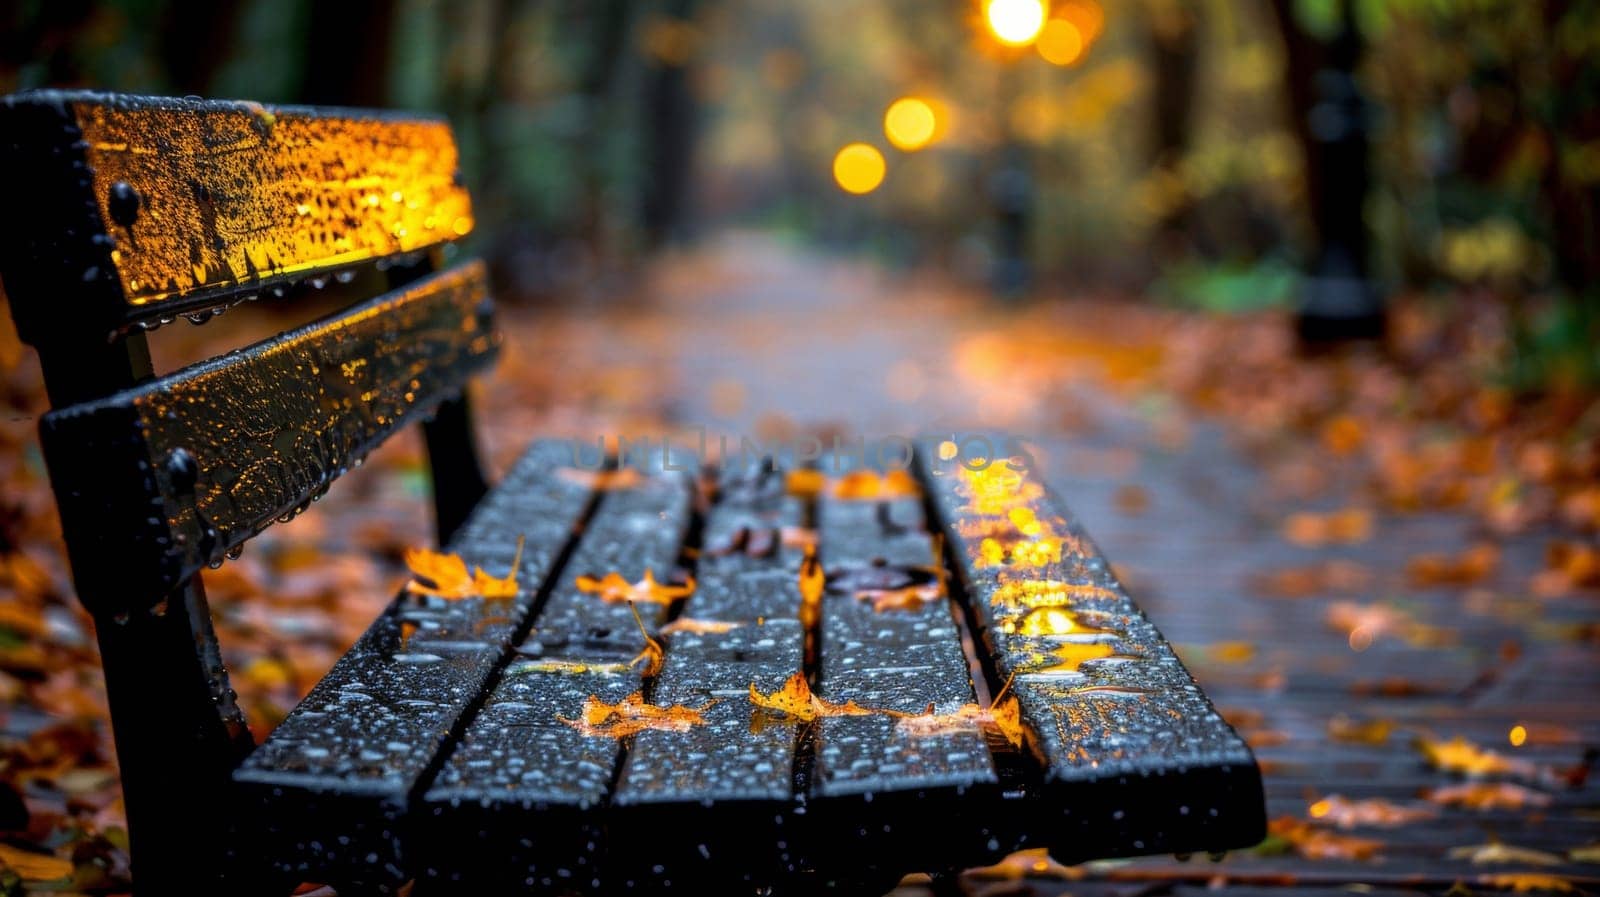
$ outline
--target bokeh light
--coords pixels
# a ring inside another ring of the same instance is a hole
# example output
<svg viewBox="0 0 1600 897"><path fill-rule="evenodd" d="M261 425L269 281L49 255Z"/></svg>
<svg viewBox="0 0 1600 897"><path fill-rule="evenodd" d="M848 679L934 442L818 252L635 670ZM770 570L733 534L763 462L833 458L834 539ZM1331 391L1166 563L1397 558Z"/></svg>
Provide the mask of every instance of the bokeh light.
<svg viewBox="0 0 1600 897"><path fill-rule="evenodd" d="M886 171L886 164L882 153L876 148L868 144L858 142L847 145L840 149L834 158L833 171L836 182L845 191L854 194L868 194L882 184Z"/></svg>
<svg viewBox="0 0 1600 897"><path fill-rule="evenodd" d="M937 114L930 103L917 97L904 97L891 104L884 116L884 130L889 141L897 149L908 152L919 150L929 145L934 139L937 129Z"/></svg>
<svg viewBox="0 0 1600 897"><path fill-rule="evenodd" d="M1025 46L1037 39L1045 23L1046 13L1045 4L1039 0L988 0L985 6L985 17L990 30L1001 43L1012 46Z"/></svg>
<svg viewBox="0 0 1600 897"><path fill-rule="evenodd" d="M1099 36L1104 26L1105 14L1099 4L1093 0L1067 0L1058 7L1053 17L1069 22L1076 28L1085 47L1093 43Z"/></svg>
<svg viewBox="0 0 1600 897"><path fill-rule="evenodd" d="M1085 47L1085 41L1079 29L1074 23L1063 18L1052 18L1043 28L1036 42L1035 46L1040 56L1050 63L1060 66L1068 66L1077 62L1082 58Z"/></svg>

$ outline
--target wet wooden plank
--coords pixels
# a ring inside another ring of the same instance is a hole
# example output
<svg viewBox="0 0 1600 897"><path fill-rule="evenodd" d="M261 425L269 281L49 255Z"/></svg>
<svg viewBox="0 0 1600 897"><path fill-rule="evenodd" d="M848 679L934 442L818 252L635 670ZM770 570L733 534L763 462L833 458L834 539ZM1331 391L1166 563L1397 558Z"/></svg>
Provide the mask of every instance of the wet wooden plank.
<svg viewBox="0 0 1600 897"><path fill-rule="evenodd" d="M624 888L642 884L708 889L710 893L729 893L738 888L756 888L791 874L798 857L803 819L795 813L795 759L799 723L767 720L754 713L748 698L749 687L772 693L803 665L804 632L798 620L790 618L740 624L725 633L680 631L669 637L667 661L651 695L654 703L705 707L706 724L684 732L648 731L636 736L619 780L608 817L613 847L610 852L608 880Z"/></svg>
<svg viewBox="0 0 1600 897"><path fill-rule="evenodd" d="M577 587L579 576L602 578L612 571L635 583L650 569L660 581L670 580L691 522L694 483L688 475L658 470L641 477L634 485L607 490L516 656L484 700L484 712L471 720L427 789L414 818L425 846L415 871L425 879L451 887L518 888L529 882L541 887L591 887L603 845L595 812L609 796L623 748L621 740L587 736L562 720L578 720L588 695L613 703L645 686L638 669L627 665L645 644L627 604L608 602ZM652 629L665 617L665 605L638 604L641 616Z"/></svg>
<svg viewBox="0 0 1600 897"><path fill-rule="evenodd" d="M41 438L72 554L75 579L82 600L101 615L131 610L130 601L160 601L162 591L129 594L124 584L133 581L176 587L208 564L215 565L267 525L295 514L388 437L461 390L470 376L490 362L497 348L483 265L474 262L421 280L321 321L117 394L50 413L41 422ZM106 565L105 557L125 558L124 564Z"/></svg>
<svg viewBox="0 0 1600 897"><path fill-rule="evenodd" d="M1050 847L1065 860L1146 853L1225 849L1257 843L1264 832L1260 775L1249 749L1220 717L1154 627L1134 605L1090 539L1033 472L1002 460L977 473L920 454L920 470L955 556L965 593L999 678L1012 679L1031 746L1042 763L1042 785L1031 800L1030 819L1037 830L1051 833Z"/></svg>
<svg viewBox="0 0 1600 897"><path fill-rule="evenodd" d="M7 254L6 277L32 263L45 269L29 282L84 285L64 307L27 310L24 315L43 326L107 328L221 305L304 278L315 278L461 238L474 227L470 200L458 172L458 154L452 131L443 119L389 112L262 105L258 103L117 95L80 91L34 91L0 100L0 130L9 136L1 152L21 192L7 195L32 197L31 180L49 182L57 192L39 199L74 210L79 226L30 238ZM25 288L15 294L47 302L46 294Z"/></svg>
<svg viewBox="0 0 1600 897"><path fill-rule="evenodd" d="M790 874L797 859L802 819L796 815L795 771L799 724L755 714L747 696L751 687L770 694L804 667L805 632L800 619L796 546L785 547L779 530L798 528L804 519L804 504L786 492L783 470L757 462L753 469L727 469L718 474L717 503L710 508L704 527L708 546L713 538L740 548L725 555L701 550L697 588L666 645L666 662L651 694L654 703L699 706L715 701L705 712L707 723L684 732L648 731L636 737L618 781L609 818L614 844L628 848L611 851L612 880L623 887L646 883L699 888L718 893L755 887ZM645 852L627 846L651 844ZM724 538L741 531L738 541ZM764 543L750 539L764 533Z"/></svg>
<svg viewBox="0 0 1600 897"><path fill-rule="evenodd" d="M403 880L404 851L399 826L404 807L504 656L575 534L593 494L580 478L563 476L564 446L541 442L534 445L480 507L450 547L471 564L485 565L494 576L508 568L518 535L524 538L516 598L446 600L403 594L234 774L249 809L240 815L252 828L241 843L250 844L249 862L270 856L280 871L294 875L315 867L340 880L380 883Z"/></svg>
<svg viewBox="0 0 1600 897"><path fill-rule="evenodd" d="M879 511L908 503L836 498L826 491L819 503L819 542L828 584L823 598L817 691L825 700L906 714L952 714L976 700L968 661L931 537L920 528L921 513ZM880 873L885 880L912 870L939 870L992 858L988 825L999 808L999 782L983 732L972 719L957 722L936 733L912 733L899 719L878 712L871 715L826 717L819 724L810 787L812 820L819 834L817 864L825 880L841 872L834 854L841 837L854 846L848 855L860 874ZM926 589L930 600L894 609L875 610L873 601L897 589Z"/></svg>

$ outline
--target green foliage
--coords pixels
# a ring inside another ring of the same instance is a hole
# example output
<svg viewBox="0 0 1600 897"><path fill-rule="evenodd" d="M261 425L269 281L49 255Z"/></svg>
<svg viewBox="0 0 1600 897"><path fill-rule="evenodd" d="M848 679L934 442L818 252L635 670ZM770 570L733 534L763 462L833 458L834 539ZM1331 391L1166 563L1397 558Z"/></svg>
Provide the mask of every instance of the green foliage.
<svg viewBox="0 0 1600 897"><path fill-rule="evenodd" d="M1563 296L1516 321L1513 333L1512 356L1504 373L1508 384L1520 392L1538 392L1550 389L1600 389L1600 286L1584 297Z"/></svg>
<svg viewBox="0 0 1600 897"><path fill-rule="evenodd" d="M1197 261L1184 262L1166 271L1151 288L1152 295L1171 304L1225 314L1233 314L1273 308L1287 308L1293 304L1300 277L1295 268L1282 259L1269 257L1255 262L1244 263L1234 262L1213 264Z"/></svg>

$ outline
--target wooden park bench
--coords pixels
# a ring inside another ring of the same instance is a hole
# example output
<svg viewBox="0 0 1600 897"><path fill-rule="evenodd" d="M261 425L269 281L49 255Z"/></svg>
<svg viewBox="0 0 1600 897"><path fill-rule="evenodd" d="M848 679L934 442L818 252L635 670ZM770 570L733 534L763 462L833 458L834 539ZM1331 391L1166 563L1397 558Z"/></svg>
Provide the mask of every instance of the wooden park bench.
<svg viewBox="0 0 1600 897"><path fill-rule="evenodd" d="M39 91L0 104L0 174L11 213L0 219L0 271L19 334L39 352L52 406L40 430L79 595L97 624L141 892L187 893L225 878L231 891L283 892L298 881L332 882L342 892L481 893L659 888L699 894L891 886L903 873L989 863L1018 848L1045 848L1062 860L1236 848L1263 837L1263 796L1255 762L1037 475L1015 459L974 466L942 444L918 456L914 473L787 469L780 457L697 472L654 460L602 475L577 469L570 444L538 442L493 489L479 471L463 389L498 347L482 264L445 265L446 250L474 224L449 126L433 119L377 113ZM425 427L440 542L507 586L454 597L403 592L265 742L253 745L219 656L201 579L267 526L291 518L389 435L416 421ZM151 370L145 330L183 315L198 320L253 298L287 303L330 277L371 297L317 322L169 374Z"/></svg>

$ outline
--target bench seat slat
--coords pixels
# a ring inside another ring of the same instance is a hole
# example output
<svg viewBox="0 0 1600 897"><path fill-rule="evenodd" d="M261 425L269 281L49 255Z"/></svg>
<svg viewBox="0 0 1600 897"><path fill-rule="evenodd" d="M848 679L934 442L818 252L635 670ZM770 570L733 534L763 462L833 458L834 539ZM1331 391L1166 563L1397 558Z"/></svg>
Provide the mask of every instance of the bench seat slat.
<svg viewBox="0 0 1600 897"><path fill-rule="evenodd" d="M262 838L291 845L278 854L287 872L298 862L374 875L368 865L399 865L382 833L392 833L408 800L502 658L574 534L591 499L591 489L561 474L563 446L537 442L482 504L450 546L470 563L488 563L492 575L503 575L518 535L525 536L517 596L512 599L444 599L402 594L235 773L234 778L248 798L259 800L259 812L243 814L259 823ZM368 864L367 853L375 853L380 860Z"/></svg>
<svg viewBox="0 0 1600 897"><path fill-rule="evenodd" d="M606 737L587 737L561 719L578 719L588 695L614 703L643 686L639 670L625 667L644 645L627 604L607 602L576 587L577 576L602 578L613 571L636 583L648 568L660 582L670 580L690 524L694 482L681 473L656 469L644 475L636 485L606 490L529 634L485 698L484 711L469 722L424 795L417 817L427 857L422 864L424 876L442 875L459 886L466 875L482 886L515 887L528 880L547 885L571 879L577 887L594 878L591 864L600 847L592 812L609 796L623 745ZM641 602L636 608L652 630L661 622L666 606ZM541 813L537 833L527 829L529 809Z"/></svg>
<svg viewBox="0 0 1600 897"><path fill-rule="evenodd" d="M163 583L169 591L273 522L293 515L390 435L462 390L470 375L490 362L497 348L483 264L474 262L436 274L310 325L103 399L51 412L41 420L41 438L69 540L77 586L84 600L101 613L136 609L114 602L158 601L165 592L131 595L122 585L128 581ZM137 570L103 562L109 556L148 566Z"/></svg>
<svg viewBox="0 0 1600 897"><path fill-rule="evenodd" d="M725 631L676 630L668 638L665 664L652 693L654 703L697 706L716 701L705 713L707 724L684 732L648 731L635 737L613 797L610 821L613 844L652 844L650 852L613 851L611 879L621 882L666 880L720 892L773 880L792 864L800 835L795 809L795 762L799 724L756 715L747 697L751 685L763 693L775 692L804 667L805 630L799 619L798 551L772 541L778 528L798 528L804 520L804 505L780 490L760 486L783 483L782 471L760 463L754 471L731 466L720 473L719 501L711 507L704 528L707 543L736 529L748 527L762 532L766 542L747 543L757 552L720 556L701 551L697 589L686 605L684 619L733 626Z"/></svg>
<svg viewBox="0 0 1600 897"><path fill-rule="evenodd" d="M1249 749L1214 709L1149 620L1135 606L1091 540L1034 472L1001 460L977 473L921 455L918 462L949 540L984 643L1000 676L1011 679L1032 748L1041 759L1043 781L1032 802L1031 827L1050 836L1053 852L1063 860L1170 851L1220 850L1254 844L1264 835L1260 776Z"/></svg>
<svg viewBox="0 0 1600 897"><path fill-rule="evenodd" d="M906 714L953 713L976 700L970 670L948 595L936 570L940 564L931 537L923 530L921 506L904 499L887 502L836 498L825 493L819 502L819 543L828 583L823 602L818 693L835 704L853 700L864 707ZM899 719L883 715L824 717L819 726L811 787L813 821L819 831L832 831L827 842L814 844L816 864L826 877L839 868L824 843L837 843L842 833L859 847L850 856L887 876L910 869L936 870L986 858L988 838L976 821L994 811L999 802L999 780L983 733L975 721L963 720L937 733L911 733ZM877 584L893 587L909 574L936 593L934 599L911 607L875 610L871 600L878 592L859 594L861 585L885 575Z"/></svg>

